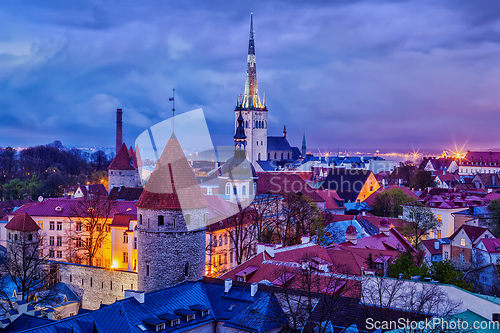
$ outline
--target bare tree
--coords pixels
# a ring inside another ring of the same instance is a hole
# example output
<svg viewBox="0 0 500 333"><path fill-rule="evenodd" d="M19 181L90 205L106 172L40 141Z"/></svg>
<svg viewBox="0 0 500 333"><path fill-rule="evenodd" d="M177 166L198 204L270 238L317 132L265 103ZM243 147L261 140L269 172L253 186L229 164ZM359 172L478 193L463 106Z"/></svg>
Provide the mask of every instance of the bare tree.
<svg viewBox="0 0 500 333"><path fill-rule="evenodd" d="M106 239L110 231L109 225L112 218L112 212L114 205L114 201L108 200L106 196L96 195L88 195L87 197L80 199L78 203L73 205L73 209L75 227L73 233L70 237L73 242L75 251L81 255L88 265L94 265L94 260Z"/></svg>
<svg viewBox="0 0 500 333"><path fill-rule="evenodd" d="M441 226L443 222L436 220L430 208L423 206L419 203L408 203L404 208L405 216L408 223L404 226L404 234L410 238L415 248L417 248L423 239L424 235L426 235L431 229L435 229Z"/></svg>
<svg viewBox="0 0 500 333"><path fill-rule="evenodd" d="M256 195L248 209L252 210L254 217L252 221L256 236L256 241L260 243L272 243L272 236L274 233L278 224L283 203L283 197L275 194Z"/></svg>
<svg viewBox="0 0 500 333"><path fill-rule="evenodd" d="M25 300L30 303L35 304L48 301L52 295L43 292L49 289L53 284L57 276L56 272L47 260L45 255L40 257L41 251L39 240L36 233L24 234L26 233L18 233L7 243L7 255L3 258L2 269L5 275L1 282L5 284L5 278L11 279L15 286L17 295L19 299ZM0 296L4 300L0 305L5 309L9 309L13 308L11 297L2 286Z"/></svg>
<svg viewBox="0 0 500 333"><path fill-rule="evenodd" d="M371 312L378 322L394 326L382 328L384 330L399 328L401 332L443 332L442 327L438 326L429 327L413 326L407 324L412 323L416 323L433 317L442 318L455 314L463 302L452 299L436 284L422 283L400 279L393 279L363 276L362 285L362 303L369 307ZM394 309L400 310L397 317L392 313Z"/></svg>

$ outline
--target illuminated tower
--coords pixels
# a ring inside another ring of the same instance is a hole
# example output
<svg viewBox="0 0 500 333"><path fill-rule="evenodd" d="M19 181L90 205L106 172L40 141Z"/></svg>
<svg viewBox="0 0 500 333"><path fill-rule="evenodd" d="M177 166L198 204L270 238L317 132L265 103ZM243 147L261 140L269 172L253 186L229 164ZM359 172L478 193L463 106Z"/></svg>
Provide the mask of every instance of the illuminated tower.
<svg viewBox="0 0 500 333"><path fill-rule="evenodd" d="M243 127L247 136L247 157L254 165L257 160L267 160L267 109L265 105L265 100L261 103L258 93L257 77L255 55L254 35L253 26L253 12L251 18L249 44L247 60L247 68L244 95L242 100L238 100L235 110L235 133L238 127L238 118L241 112L243 119Z"/></svg>

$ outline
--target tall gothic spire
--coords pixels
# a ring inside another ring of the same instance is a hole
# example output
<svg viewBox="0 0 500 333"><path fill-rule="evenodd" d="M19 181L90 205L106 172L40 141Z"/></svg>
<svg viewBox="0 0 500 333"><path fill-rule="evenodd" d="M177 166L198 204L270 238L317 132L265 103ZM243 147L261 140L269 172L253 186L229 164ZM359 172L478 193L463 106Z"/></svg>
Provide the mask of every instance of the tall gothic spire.
<svg viewBox="0 0 500 333"><path fill-rule="evenodd" d="M243 108L247 109L250 108L262 108L262 107L258 93L257 80L256 68L255 53L254 36L253 25L253 11L251 14L250 35L249 38L249 44L247 60L247 66L246 81L244 95L243 104Z"/></svg>

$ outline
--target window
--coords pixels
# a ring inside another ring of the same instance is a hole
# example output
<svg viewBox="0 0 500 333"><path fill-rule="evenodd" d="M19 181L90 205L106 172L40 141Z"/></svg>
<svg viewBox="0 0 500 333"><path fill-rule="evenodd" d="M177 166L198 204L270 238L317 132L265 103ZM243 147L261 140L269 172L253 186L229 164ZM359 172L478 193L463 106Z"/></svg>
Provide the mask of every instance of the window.
<svg viewBox="0 0 500 333"><path fill-rule="evenodd" d="M29 234L28 237L28 241L32 241L33 239L33 234Z"/></svg>
<svg viewBox="0 0 500 333"><path fill-rule="evenodd" d="M195 319L195 314L190 314L192 315L188 315L186 318L186 321L190 321Z"/></svg>
<svg viewBox="0 0 500 333"><path fill-rule="evenodd" d="M487 280L486 276L482 276L481 278L483 283L486 283L487 281Z"/></svg>
<svg viewBox="0 0 500 333"><path fill-rule="evenodd" d="M38 225L40 228L41 229L43 229L43 221L37 221Z"/></svg>
<svg viewBox="0 0 500 333"><path fill-rule="evenodd" d="M274 153L274 159L278 158L277 157L277 153Z"/></svg>
<svg viewBox="0 0 500 333"><path fill-rule="evenodd" d="M464 254L462 253L460 253L460 261L462 264L465 260L464 259Z"/></svg>
<svg viewBox="0 0 500 333"><path fill-rule="evenodd" d="M435 230L436 236L436 238L441 238L441 230Z"/></svg>
<svg viewBox="0 0 500 333"><path fill-rule="evenodd" d="M258 159L260 162L261 158L261 153L259 153L258 155Z"/></svg>
<svg viewBox="0 0 500 333"><path fill-rule="evenodd" d="M446 250L444 253L444 258L445 260L448 259L448 253Z"/></svg>
<svg viewBox="0 0 500 333"><path fill-rule="evenodd" d="M76 225L76 231L81 231L82 229L82 223L80 222L79 221Z"/></svg>
<svg viewBox="0 0 500 333"><path fill-rule="evenodd" d="M233 194L236 195L237 195L237 190L236 186L233 186Z"/></svg>
<svg viewBox="0 0 500 333"><path fill-rule="evenodd" d="M185 265L185 269L184 271L186 278L189 274L189 264L187 263Z"/></svg>
<svg viewBox="0 0 500 333"><path fill-rule="evenodd" d="M57 251L57 258L62 258L62 251Z"/></svg>
<svg viewBox="0 0 500 333"><path fill-rule="evenodd" d="M55 256L55 251L54 250L50 250L49 252L49 256L50 258L54 258Z"/></svg>
<svg viewBox="0 0 500 333"><path fill-rule="evenodd" d="M127 232L124 232L123 235L123 243L128 243L128 236Z"/></svg>
<svg viewBox="0 0 500 333"><path fill-rule="evenodd" d="M76 245L76 247L82 247L82 239L79 237L75 239Z"/></svg>
<svg viewBox="0 0 500 333"><path fill-rule="evenodd" d="M228 236L226 233L224 236L224 245L227 245L228 243Z"/></svg>
<svg viewBox="0 0 500 333"><path fill-rule="evenodd" d="M230 183L228 183L230 182L226 183L225 187L225 191L226 195L230 195L231 187Z"/></svg>
<svg viewBox="0 0 500 333"><path fill-rule="evenodd" d="M123 252L123 263L128 263L128 252Z"/></svg>
<svg viewBox="0 0 500 333"><path fill-rule="evenodd" d="M39 257L43 257L43 249L39 249L38 253L39 251L38 255L39 253Z"/></svg>
<svg viewBox="0 0 500 333"><path fill-rule="evenodd" d="M259 142L257 140L256 145L259 145Z"/></svg>
<svg viewBox="0 0 500 333"><path fill-rule="evenodd" d="M435 236L434 231L432 228L429 232L429 238L434 238Z"/></svg>
<svg viewBox="0 0 500 333"><path fill-rule="evenodd" d="M49 224L49 229L51 230L55 230L55 223L54 221L50 221Z"/></svg>
<svg viewBox="0 0 500 333"><path fill-rule="evenodd" d="M186 214L185 217L185 221L186 225L190 225L190 219L191 215L190 214Z"/></svg>
<svg viewBox="0 0 500 333"><path fill-rule="evenodd" d="M50 236L49 241L49 246L54 246L55 244L55 238L54 236Z"/></svg>
<svg viewBox="0 0 500 333"><path fill-rule="evenodd" d="M223 244L222 239L222 235L219 235L219 246L222 246Z"/></svg>
<svg viewBox="0 0 500 333"><path fill-rule="evenodd" d="M150 275L150 271L149 264L146 264L146 275L149 276Z"/></svg>
<svg viewBox="0 0 500 333"><path fill-rule="evenodd" d="M133 249L137 249L137 237L134 237Z"/></svg>
<svg viewBox="0 0 500 333"><path fill-rule="evenodd" d="M437 215L437 220L438 222L442 222L442 215Z"/></svg>
<svg viewBox="0 0 500 333"><path fill-rule="evenodd" d="M209 309L206 309L202 311L202 317L210 315L209 314Z"/></svg>
<svg viewBox="0 0 500 333"><path fill-rule="evenodd" d="M180 319L175 319L171 321L171 326L175 326L180 325Z"/></svg>
<svg viewBox="0 0 500 333"><path fill-rule="evenodd" d="M56 245L58 246L62 246L62 237L60 236L57 237L57 241Z"/></svg>
<svg viewBox="0 0 500 333"><path fill-rule="evenodd" d="M242 189L242 195L246 195L246 186L243 186ZM259 155L259 161L260 159L260 153Z"/></svg>
<svg viewBox="0 0 500 333"><path fill-rule="evenodd" d="M57 230L62 230L62 223L63 222L59 221L57 223Z"/></svg>
<svg viewBox="0 0 500 333"><path fill-rule="evenodd" d="M463 237L460 241L460 245L463 246L465 246L465 240Z"/></svg>
<svg viewBox="0 0 500 333"><path fill-rule="evenodd" d="M142 221L143 219L142 214L139 214L139 224L142 225Z"/></svg>
<svg viewBox="0 0 500 333"><path fill-rule="evenodd" d="M43 244L43 236L39 236L39 245L42 246Z"/></svg>
<svg viewBox="0 0 500 333"><path fill-rule="evenodd" d="M164 217L163 215L159 215L158 218L158 225L160 226L164 225Z"/></svg>

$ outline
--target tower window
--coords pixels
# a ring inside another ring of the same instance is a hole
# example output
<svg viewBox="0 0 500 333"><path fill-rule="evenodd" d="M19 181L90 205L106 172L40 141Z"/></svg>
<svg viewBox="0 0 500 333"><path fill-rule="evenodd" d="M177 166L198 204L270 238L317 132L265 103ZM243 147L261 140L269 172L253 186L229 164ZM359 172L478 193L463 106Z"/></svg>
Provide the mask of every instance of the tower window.
<svg viewBox="0 0 500 333"><path fill-rule="evenodd" d="M277 157L277 153L274 153L274 159L278 158Z"/></svg>
<svg viewBox="0 0 500 333"><path fill-rule="evenodd" d="M281 153L281 159L283 159L283 153Z"/></svg>
<svg viewBox="0 0 500 333"><path fill-rule="evenodd" d="M237 195L237 189L235 185L233 188L233 194L236 195Z"/></svg>
<svg viewBox="0 0 500 333"><path fill-rule="evenodd" d="M33 235L31 234L28 235L28 240L31 241L32 241L33 237Z"/></svg>
<svg viewBox="0 0 500 333"><path fill-rule="evenodd" d="M184 271L186 278L189 274L189 265L187 262L185 265Z"/></svg>
<svg viewBox="0 0 500 333"><path fill-rule="evenodd" d="M258 156L258 160L262 159L261 158L261 154L259 152ZM244 194L244 193L243 192L243 194Z"/></svg>
<svg viewBox="0 0 500 333"><path fill-rule="evenodd" d="M139 224L142 225L142 218L143 220L142 214L139 214Z"/></svg>
<svg viewBox="0 0 500 333"><path fill-rule="evenodd" d="M256 144L259 145L259 142L257 140Z"/></svg>
<svg viewBox="0 0 500 333"><path fill-rule="evenodd" d="M164 217L163 215L159 215L158 218L158 225L160 226L164 225Z"/></svg>
<svg viewBox="0 0 500 333"><path fill-rule="evenodd" d="M270 160L271 159L270 154L269 152L268 154L268 160Z"/></svg>

